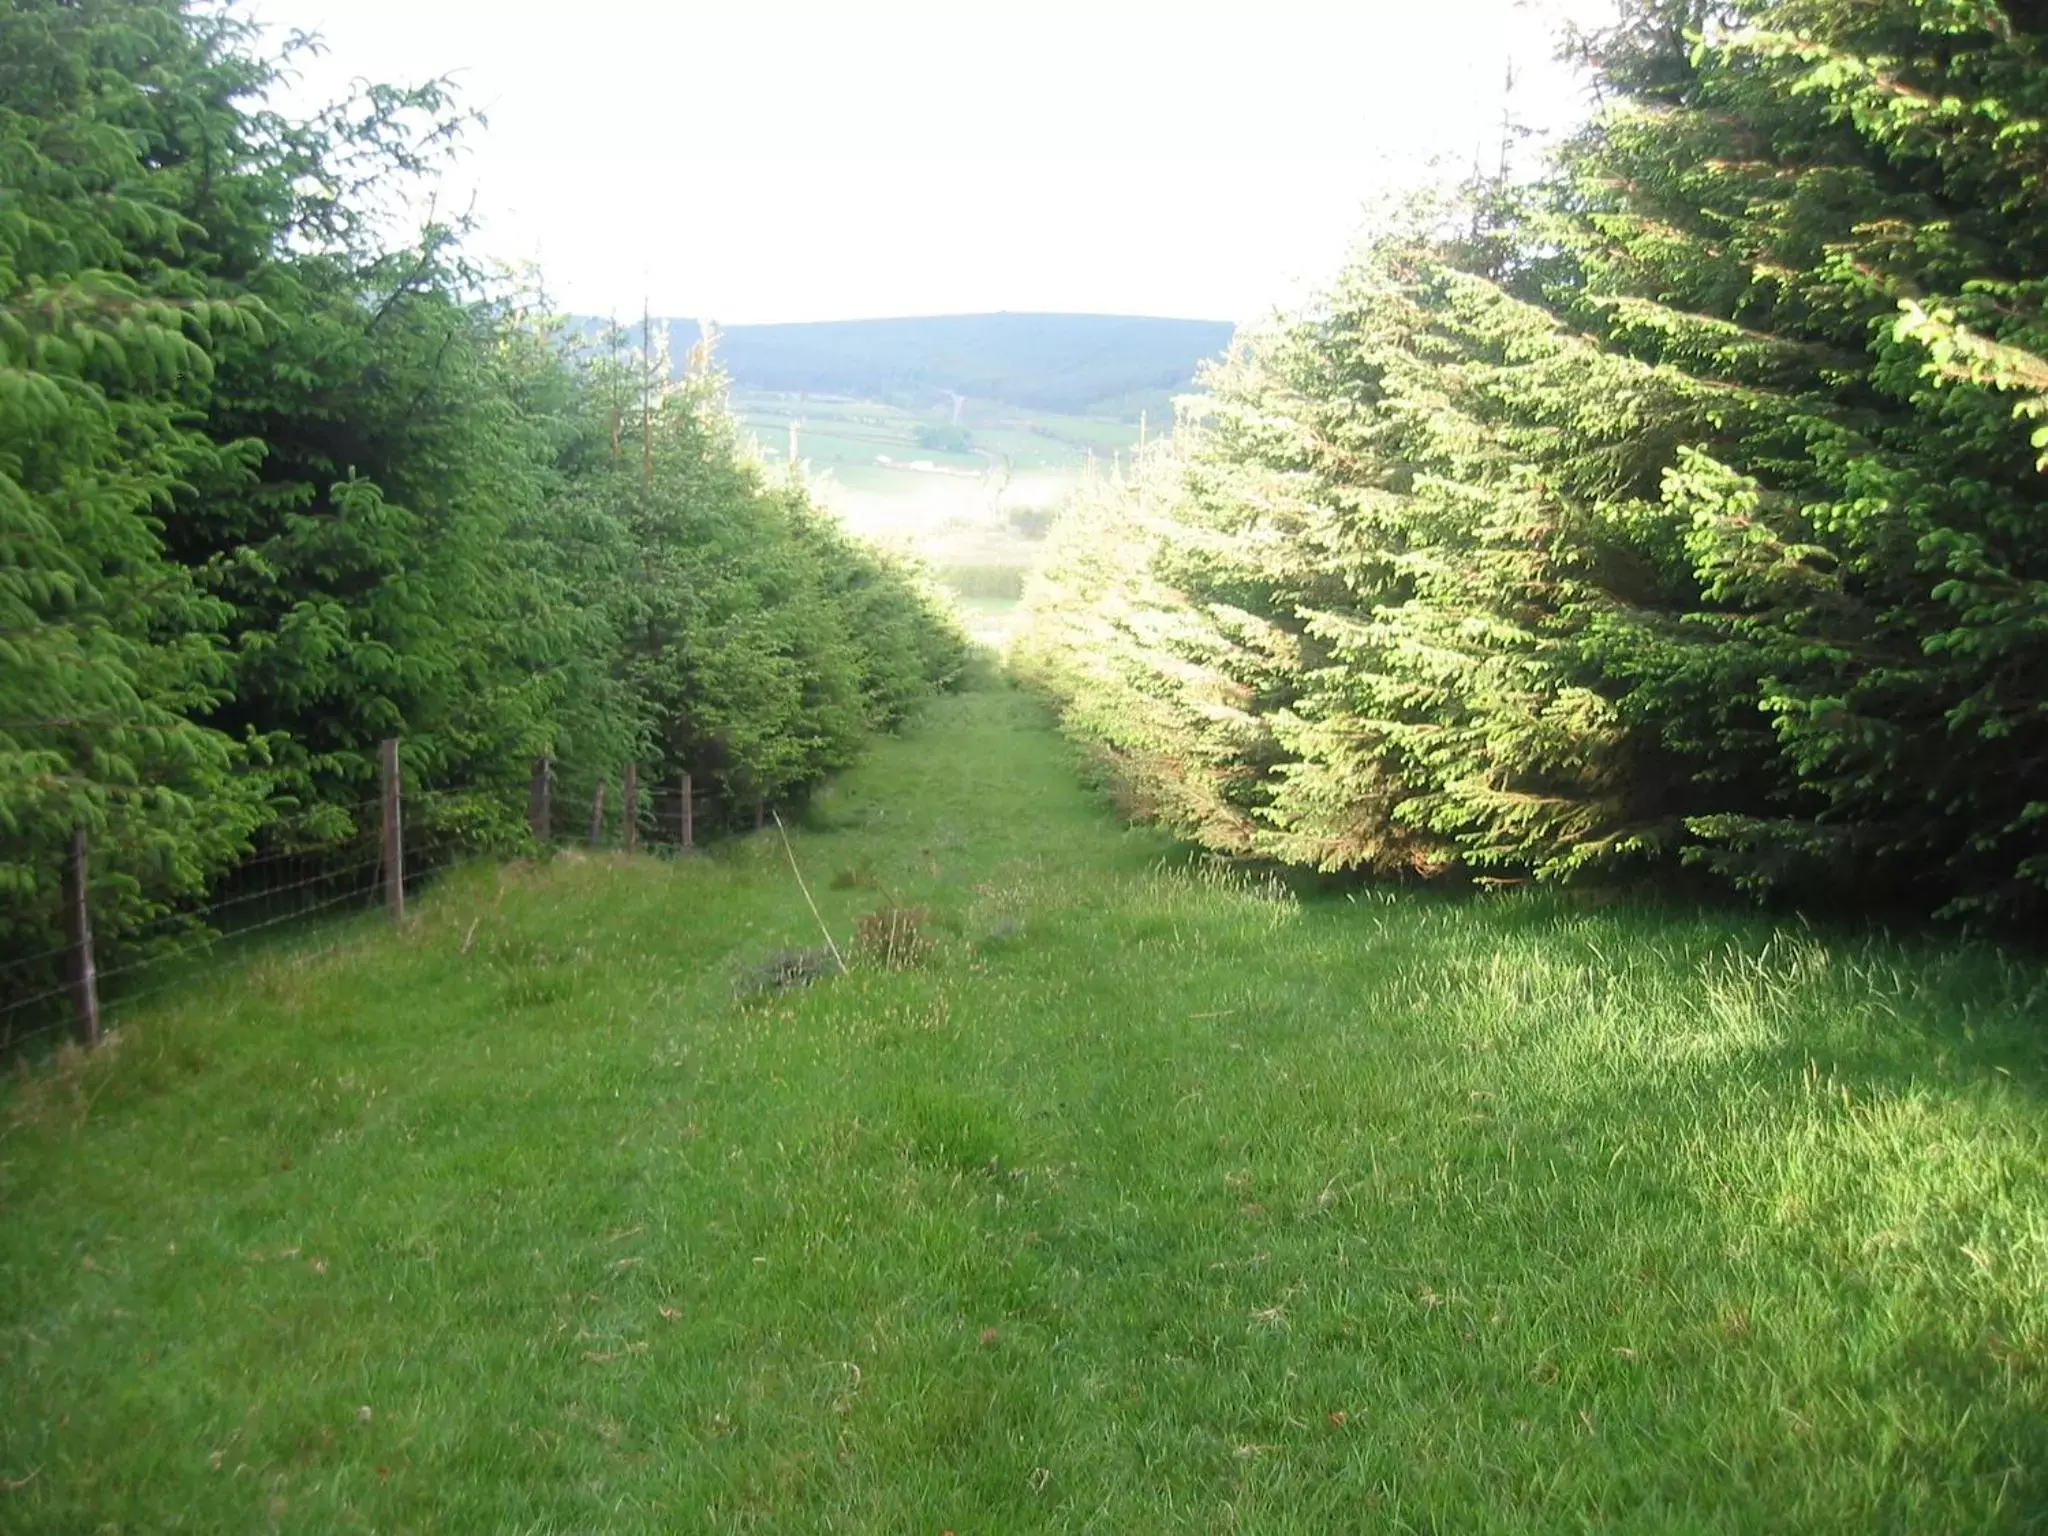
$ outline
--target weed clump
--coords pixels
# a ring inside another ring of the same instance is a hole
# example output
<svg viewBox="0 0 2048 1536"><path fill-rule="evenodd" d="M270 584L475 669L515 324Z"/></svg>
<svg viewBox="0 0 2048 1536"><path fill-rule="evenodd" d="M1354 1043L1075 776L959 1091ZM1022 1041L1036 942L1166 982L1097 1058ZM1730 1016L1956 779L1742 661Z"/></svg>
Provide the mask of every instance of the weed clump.
<svg viewBox="0 0 2048 1536"><path fill-rule="evenodd" d="M927 915L922 908L892 907L880 908L859 918L856 925L856 949L862 958L890 969L910 969L921 965L930 955L935 943L925 929Z"/></svg>
<svg viewBox="0 0 2048 1536"><path fill-rule="evenodd" d="M830 889L847 890L863 888L879 888L880 882L869 863L861 862L838 869L829 882Z"/></svg>
<svg viewBox="0 0 2048 1536"><path fill-rule="evenodd" d="M779 949L758 963L743 969L735 980L733 990L736 1001L745 1002L769 997L794 988L806 987L816 980L835 974L839 968L837 959L827 947Z"/></svg>

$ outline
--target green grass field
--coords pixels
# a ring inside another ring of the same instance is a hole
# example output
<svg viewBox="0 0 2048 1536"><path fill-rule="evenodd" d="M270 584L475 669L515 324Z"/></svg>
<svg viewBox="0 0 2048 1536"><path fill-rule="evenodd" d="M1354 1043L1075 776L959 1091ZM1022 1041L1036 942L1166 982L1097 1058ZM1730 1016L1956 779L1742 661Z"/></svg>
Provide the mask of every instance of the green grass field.
<svg viewBox="0 0 2048 1536"><path fill-rule="evenodd" d="M951 452L919 446L916 432L949 421L945 406L919 411L872 401L741 391L734 394L734 408L772 464L786 459L789 420L800 420L799 452L815 494L861 535L915 552L953 597L961 621L976 640L1000 652L1008 644L1025 578L1044 553L1044 535L1056 510L1081 481L1090 452L1105 470L1137 443L1138 425L969 402L961 421L973 433L973 452Z"/></svg>
<svg viewBox="0 0 2048 1536"><path fill-rule="evenodd" d="M820 471L876 470L878 454L902 461L924 460L946 468L980 470L1008 459L1015 475L1043 472L1077 473L1091 451L1106 465L1118 453L1128 455L1140 437L1138 424L969 401L959 423L971 432L974 452L950 452L918 445L917 429L947 424L952 412L942 405L918 410L877 402L814 396L801 397L757 391L734 391L733 407L773 462L786 457L789 421L799 422L799 454Z"/></svg>
<svg viewBox="0 0 2048 1536"><path fill-rule="evenodd" d="M737 1002L735 977L817 934L772 832L688 861L585 859L462 871L426 896L400 931L370 917L319 932L137 1015L98 1058L42 1063L0 1091L0 1527L12 1530L802 1531L2032 1531L2048 1524L2048 973L1982 948L1828 935L1755 919L1540 897L1311 896L1210 869L1111 819L1030 700L993 686L946 701L822 798L793 845L838 941L885 902L923 909L930 959Z"/></svg>

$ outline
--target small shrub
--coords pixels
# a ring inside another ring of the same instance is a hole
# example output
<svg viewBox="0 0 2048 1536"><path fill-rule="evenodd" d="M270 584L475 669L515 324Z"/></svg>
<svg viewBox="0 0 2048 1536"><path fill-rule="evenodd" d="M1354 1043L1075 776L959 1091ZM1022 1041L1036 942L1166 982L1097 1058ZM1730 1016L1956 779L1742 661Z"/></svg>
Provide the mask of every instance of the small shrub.
<svg viewBox="0 0 2048 1536"><path fill-rule="evenodd" d="M1006 518L1011 527L1022 537L1035 540L1046 538L1058 514L1057 508L1031 507L1013 507L1006 513Z"/></svg>
<svg viewBox="0 0 2048 1536"><path fill-rule="evenodd" d="M891 969L910 969L922 964L933 948L933 940L925 931L926 913L920 908L883 907L861 917L856 923L856 949L863 958Z"/></svg>
<svg viewBox="0 0 2048 1536"><path fill-rule="evenodd" d="M737 1000L745 1001L763 998L794 988L809 986L814 981L835 974L840 966L831 950L823 947L787 949L776 951L757 964L745 969L735 981L734 993Z"/></svg>
<svg viewBox="0 0 2048 1536"><path fill-rule="evenodd" d="M880 883L870 864L862 863L840 868L829 880L829 887L836 890L846 890L866 888L878 888Z"/></svg>

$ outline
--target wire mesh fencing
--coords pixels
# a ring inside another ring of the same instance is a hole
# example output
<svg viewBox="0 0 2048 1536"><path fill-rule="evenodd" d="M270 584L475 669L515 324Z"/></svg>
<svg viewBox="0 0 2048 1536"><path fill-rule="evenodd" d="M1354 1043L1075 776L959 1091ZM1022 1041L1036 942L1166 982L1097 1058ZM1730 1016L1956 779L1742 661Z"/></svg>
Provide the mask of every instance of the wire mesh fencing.
<svg viewBox="0 0 2048 1536"><path fill-rule="evenodd" d="M572 849L668 857L687 855L724 836L768 827L774 809L766 798L702 791L688 774L647 777L633 764L620 771L581 770L538 759L523 806L499 791L410 788L402 782L395 740L385 746L381 793L272 819L254 834L248 855L211 881L204 901L165 900L139 918L125 909L118 924L94 927L111 906L117 861L95 855L82 828L76 836L64 875L64 933L59 941L0 958L0 1056L66 1033L91 1046L140 1004L244 962L262 944L313 924L378 910L402 919L406 902L453 865L491 851Z"/></svg>
<svg viewBox="0 0 2048 1536"><path fill-rule="evenodd" d="M559 772L552 774L544 794L538 787L528 797L534 840L557 849L660 853L686 853L735 833L767 828L773 803L765 797L705 792L687 774L656 780L636 772L600 775Z"/></svg>

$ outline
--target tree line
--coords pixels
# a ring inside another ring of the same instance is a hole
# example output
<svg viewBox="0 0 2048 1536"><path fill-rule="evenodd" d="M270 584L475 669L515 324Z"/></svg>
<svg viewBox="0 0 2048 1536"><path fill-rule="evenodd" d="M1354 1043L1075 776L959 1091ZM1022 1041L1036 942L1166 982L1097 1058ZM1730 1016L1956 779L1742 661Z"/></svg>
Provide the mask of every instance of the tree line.
<svg viewBox="0 0 2048 1536"><path fill-rule="evenodd" d="M1124 481L1096 489L1062 521L1021 657L1134 807L1213 849L1321 869L1518 881L1641 872L1793 898L2019 923L2042 914L2048 879L2048 29L2033 11L1988 0L1626 0L1614 27L1578 38L1601 106L1532 179L1417 201L1364 246L1317 306L1241 334L1174 436Z"/></svg>
<svg viewBox="0 0 2048 1536"><path fill-rule="evenodd" d="M198 903L286 821L301 840L344 829L376 784L378 742L401 736L408 780L437 789L474 844L514 844L532 759L685 772L728 802L800 794L959 671L963 644L912 576L859 544L744 447L710 356L671 388L664 359L574 356L521 291L468 259L458 220L407 229L396 189L426 179L469 122L442 86L373 87L301 121L265 104L284 62L232 12L162 0L22 0L0 11L0 952L32 955L58 941L58 874L74 827L91 831L94 918L104 940Z"/></svg>

